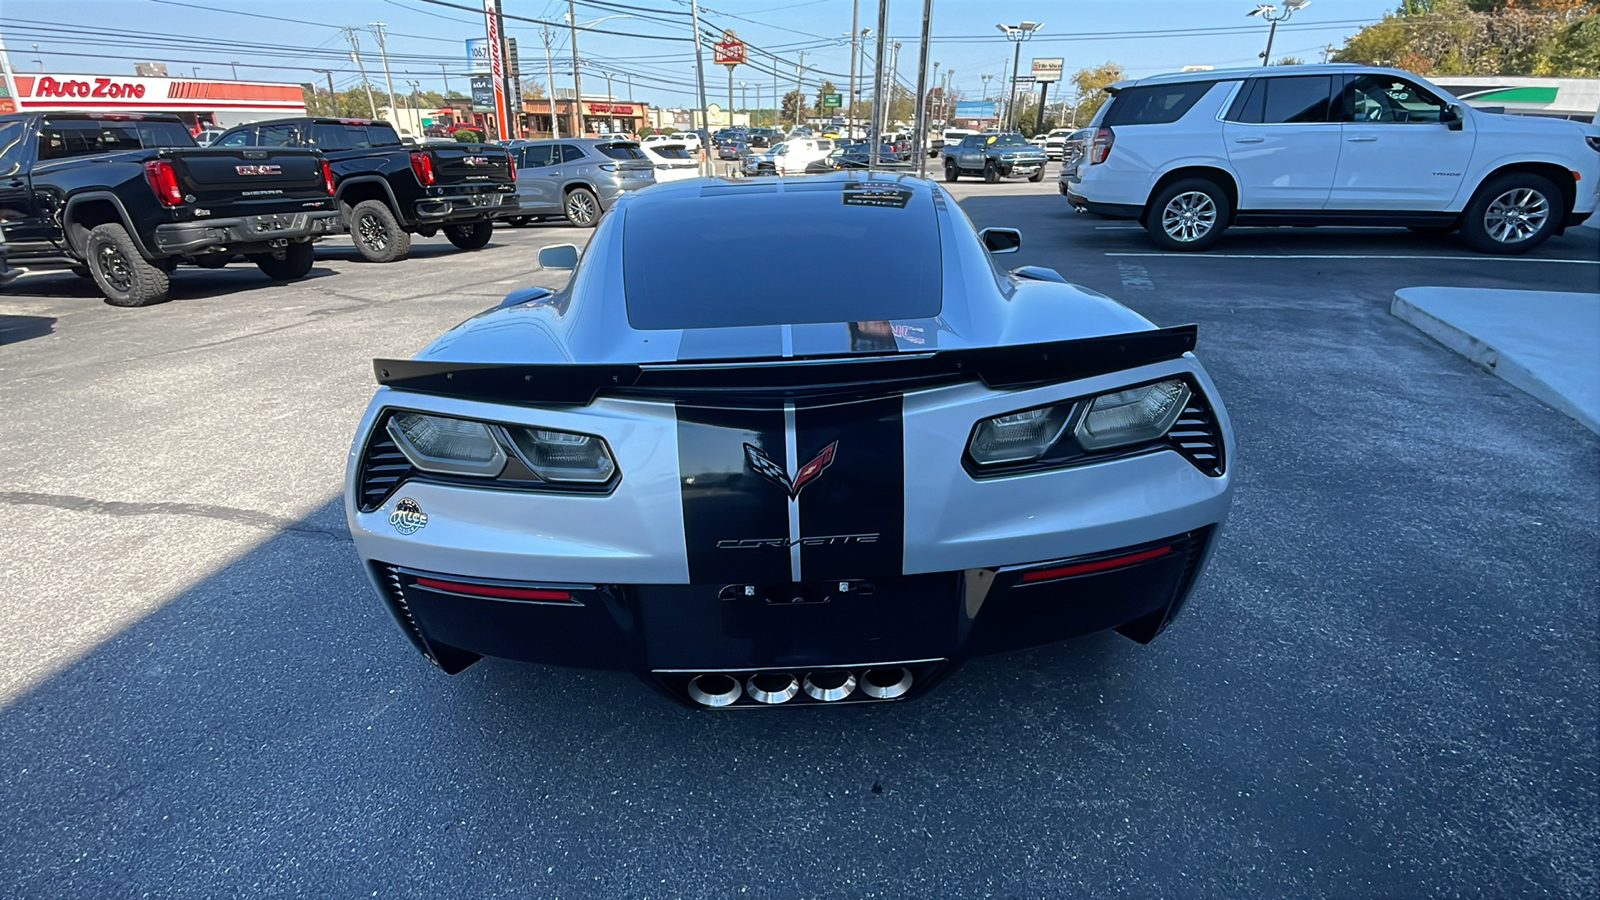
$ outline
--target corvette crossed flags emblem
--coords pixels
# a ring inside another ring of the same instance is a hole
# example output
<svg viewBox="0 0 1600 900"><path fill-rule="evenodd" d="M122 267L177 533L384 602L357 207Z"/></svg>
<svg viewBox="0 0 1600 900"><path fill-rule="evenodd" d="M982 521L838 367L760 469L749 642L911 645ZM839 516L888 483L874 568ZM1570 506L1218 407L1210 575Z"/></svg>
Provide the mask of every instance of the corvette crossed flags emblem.
<svg viewBox="0 0 1600 900"><path fill-rule="evenodd" d="M758 448L748 443L743 444L748 465L756 472L785 490L791 500L796 499L804 486L819 477L835 458L838 441L826 446L809 462L800 468L795 477L791 480L783 467L774 462Z"/></svg>

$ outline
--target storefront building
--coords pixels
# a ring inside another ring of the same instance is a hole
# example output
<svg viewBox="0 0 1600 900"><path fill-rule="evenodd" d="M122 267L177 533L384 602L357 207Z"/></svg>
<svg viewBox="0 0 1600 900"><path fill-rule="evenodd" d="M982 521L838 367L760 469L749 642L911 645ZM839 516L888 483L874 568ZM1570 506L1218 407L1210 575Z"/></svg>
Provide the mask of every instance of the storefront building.
<svg viewBox="0 0 1600 900"><path fill-rule="evenodd" d="M649 104L599 99L588 99L581 102L584 132L586 136L610 133L636 135L649 121ZM522 124L527 137L549 137L552 133L551 110L552 101L547 98L524 99ZM560 134L571 137L574 126L575 101L568 99L556 99L554 103L556 114L559 118Z"/></svg>
<svg viewBox="0 0 1600 900"><path fill-rule="evenodd" d="M175 113L196 133L209 125L225 127L271 118L306 115L302 86L294 84L128 76L42 73L11 73L10 99L0 101L0 106L12 106L11 111L87 111L113 113Z"/></svg>

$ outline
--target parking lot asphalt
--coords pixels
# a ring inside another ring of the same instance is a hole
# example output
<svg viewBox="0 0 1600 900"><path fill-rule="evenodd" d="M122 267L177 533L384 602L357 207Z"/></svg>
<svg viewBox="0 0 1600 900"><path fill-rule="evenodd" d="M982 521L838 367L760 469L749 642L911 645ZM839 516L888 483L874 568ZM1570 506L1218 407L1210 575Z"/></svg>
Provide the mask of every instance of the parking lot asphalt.
<svg viewBox="0 0 1600 900"><path fill-rule="evenodd" d="M1391 230L1238 230L1202 256L1159 254L1137 229L1071 213L1050 173L1044 184L954 185L975 224L1020 227L1024 247L1006 263L1047 265L1165 325L1199 323L1199 350L1234 418L1236 503L1209 574L1174 627L1147 647L1110 634L970 663L926 698L904 704L714 715L680 708L625 674L566 671L487 659L453 679L433 670L401 637L360 574L338 501L350 435L372 388L371 357L405 355L515 286L558 283L533 265L537 247L587 236L563 225L498 230L488 249L461 254L440 239L419 240L405 263L362 264L344 238L321 244L312 278L273 286L251 267L181 271L166 306L115 310L70 273L25 275L0 296L0 896L312 896L881 897L1595 896L1600 890L1600 464L1600 438L1388 315L1394 290L1423 285L1596 290L1600 234L1577 228L1526 258L1477 257L1451 239ZM741 301L829 284L824 261L809 278L730 286L707 272L706 296Z"/></svg>

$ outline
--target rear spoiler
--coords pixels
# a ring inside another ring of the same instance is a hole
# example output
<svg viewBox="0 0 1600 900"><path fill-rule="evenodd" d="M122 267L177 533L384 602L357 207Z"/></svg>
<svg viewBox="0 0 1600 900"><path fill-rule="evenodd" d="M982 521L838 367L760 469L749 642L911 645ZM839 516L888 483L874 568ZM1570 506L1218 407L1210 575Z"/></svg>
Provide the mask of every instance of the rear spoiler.
<svg viewBox="0 0 1600 900"><path fill-rule="evenodd" d="M737 400L870 396L975 380L999 390L1078 379L1181 357L1195 347L1197 327L1192 325L1054 342L883 355L709 360L638 364L490 364L410 360L374 359L374 369L380 385L400 390L512 405L588 405L600 394L658 399L693 399L714 404Z"/></svg>

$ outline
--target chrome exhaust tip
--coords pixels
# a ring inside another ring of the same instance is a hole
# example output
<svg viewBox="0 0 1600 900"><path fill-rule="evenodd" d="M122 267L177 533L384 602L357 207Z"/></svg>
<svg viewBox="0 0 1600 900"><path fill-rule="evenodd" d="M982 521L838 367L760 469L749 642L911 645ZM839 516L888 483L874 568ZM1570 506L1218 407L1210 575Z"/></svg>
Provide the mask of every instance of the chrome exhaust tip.
<svg viewBox="0 0 1600 900"><path fill-rule="evenodd" d="M808 673L804 680L803 688L809 697L824 702L833 702L845 699L854 691L857 682L854 673L847 670L832 670L820 672Z"/></svg>
<svg viewBox="0 0 1600 900"><path fill-rule="evenodd" d="M758 672L750 676L745 685L746 692L750 698L759 703L773 705L785 703L797 695L801 688L799 680L792 673L782 672Z"/></svg>
<svg viewBox="0 0 1600 900"><path fill-rule="evenodd" d="M723 674L701 674L690 680L687 691L691 699L704 706L714 708L726 707L736 702L740 698L742 691L739 679Z"/></svg>
<svg viewBox="0 0 1600 900"><path fill-rule="evenodd" d="M867 669L860 678L859 687L867 696L877 699L893 699L905 695L910 689L914 680L911 671L904 667Z"/></svg>

